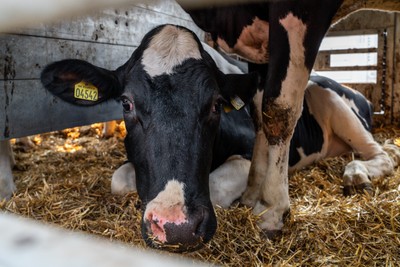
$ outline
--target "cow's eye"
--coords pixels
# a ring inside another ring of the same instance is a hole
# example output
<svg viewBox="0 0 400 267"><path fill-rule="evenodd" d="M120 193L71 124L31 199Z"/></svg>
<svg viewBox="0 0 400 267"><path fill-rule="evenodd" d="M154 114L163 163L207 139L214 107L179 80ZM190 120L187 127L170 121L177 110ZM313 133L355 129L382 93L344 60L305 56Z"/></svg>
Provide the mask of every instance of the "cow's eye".
<svg viewBox="0 0 400 267"><path fill-rule="evenodd" d="M217 115L221 113L222 107L222 106L225 102L225 101L222 97L218 97L215 101L212 108L212 112L213 114L217 114Z"/></svg>
<svg viewBox="0 0 400 267"><path fill-rule="evenodd" d="M124 112L129 112L133 110L133 104L129 99L125 98L123 99L122 100L122 104Z"/></svg>
<svg viewBox="0 0 400 267"><path fill-rule="evenodd" d="M213 106L212 111L212 113L216 114L220 114L221 110L222 103L220 101L216 101Z"/></svg>

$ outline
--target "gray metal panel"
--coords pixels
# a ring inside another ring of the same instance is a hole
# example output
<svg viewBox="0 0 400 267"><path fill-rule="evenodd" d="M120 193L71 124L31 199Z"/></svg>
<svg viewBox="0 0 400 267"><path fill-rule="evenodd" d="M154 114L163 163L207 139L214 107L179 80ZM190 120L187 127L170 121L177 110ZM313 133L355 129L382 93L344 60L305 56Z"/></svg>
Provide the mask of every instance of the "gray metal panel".
<svg viewBox="0 0 400 267"><path fill-rule="evenodd" d="M48 93L42 86L39 80L40 74L44 67L52 62L68 58L73 58L86 60L97 66L109 69L115 69L127 61L145 34L151 29L159 24L170 23L186 26L194 31L203 39L203 33L190 19L189 15L183 11L181 7L173 1L153 1L145 4L139 4L123 9L110 9L74 19L16 31L0 35L0 140L57 130L82 125L122 118L122 109L116 101L111 101L95 107L78 107L65 103Z"/></svg>
<svg viewBox="0 0 400 267"><path fill-rule="evenodd" d="M12 31L12 33L33 35L34 36L43 36L53 38L71 40L76 40L133 46L137 46L145 34L151 29L161 24L170 23L184 26L192 30L201 38L203 38L203 32L195 24L187 13L174 1L154 1L148 4L136 5L122 9L110 9L102 11L86 16L78 17L72 20L63 20L59 22L50 24L43 24L39 26L26 29Z"/></svg>
<svg viewBox="0 0 400 267"><path fill-rule="evenodd" d="M46 90L41 87L40 81L36 80L29 80L21 81L0 81L0 87L5 89L0 91L0 105L3 111L0 117L0 140L7 139L13 137L19 137L58 130L76 126L86 125L88 124L122 118L122 108L118 102L113 100L93 107L81 107L68 104L53 96ZM31 91L26 89L31 87Z"/></svg>
<svg viewBox="0 0 400 267"><path fill-rule="evenodd" d="M74 58L86 60L98 66L111 70L115 69L125 63L129 58L135 49L135 46L125 46L109 44L77 41L39 37L5 34L7 35L0 35L0 80L16 80L39 79L41 72L46 65L52 62L69 58Z"/></svg>
<svg viewBox="0 0 400 267"><path fill-rule="evenodd" d="M0 39L0 63L0 72L4 79L0 80L0 110L0 140L15 137L19 137L99 122L122 118L122 109L116 101L112 101L93 107L80 107L71 105L56 98L46 91L41 84L39 78L43 67L54 61L72 57L87 60L97 65L110 69L114 69L123 64L128 59L135 48L126 46L54 39L39 37L11 35L2 35Z"/></svg>

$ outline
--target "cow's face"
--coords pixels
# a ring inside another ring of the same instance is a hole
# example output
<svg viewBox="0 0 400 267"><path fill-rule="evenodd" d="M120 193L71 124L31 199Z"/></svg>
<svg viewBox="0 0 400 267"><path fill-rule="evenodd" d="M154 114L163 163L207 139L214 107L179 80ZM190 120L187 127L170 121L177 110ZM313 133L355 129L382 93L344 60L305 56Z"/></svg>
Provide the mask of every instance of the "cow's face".
<svg viewBox="0 0 400 267"><path fill-rule="evenodd" d="M112 97L117 97L122 104L127 133L125 143L128 159L135 165L138 193L143 205L142 234L150 246L173 248L179 250L191 250L211 239L216 229L216 219L209 195L208 179L212 158L212 147L218 128L222 103L230 103L231 97L237 97L245 101L249 100L255 92L256 84L256 77L252 75L224 75L219 71L194 34L186 29L170 25L157 28L147 34L128 62L114 72L107 71L81 61L61 61L48 66L42 74L42 81L46 88L67 101L82 105L90 105ZM93 101L82 100L72 96L71 88L82 80L92 84L98 89L98 99Z"/></svg>

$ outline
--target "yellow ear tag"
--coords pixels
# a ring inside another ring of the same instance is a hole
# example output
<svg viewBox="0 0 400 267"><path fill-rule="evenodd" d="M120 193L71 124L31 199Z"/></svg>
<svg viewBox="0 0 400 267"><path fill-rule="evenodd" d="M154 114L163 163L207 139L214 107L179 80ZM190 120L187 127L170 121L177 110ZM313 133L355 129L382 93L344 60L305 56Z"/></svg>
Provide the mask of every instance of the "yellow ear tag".
<svg viewBox="0 0 400 267"><path fill-rule="evenodd" d="M241 98L237 96L233 97L232 96L230 103L231 101L232 106L237 110L240 110L245 104Z"/></svg>
<svg viewBox="0 0 400 267"><path fill-rule="evenodd" d="M97 101L98 99L98 88L93 85L93 84L82 81L74 85L74 97L78 99L81 99L89 101Z"/></svg>

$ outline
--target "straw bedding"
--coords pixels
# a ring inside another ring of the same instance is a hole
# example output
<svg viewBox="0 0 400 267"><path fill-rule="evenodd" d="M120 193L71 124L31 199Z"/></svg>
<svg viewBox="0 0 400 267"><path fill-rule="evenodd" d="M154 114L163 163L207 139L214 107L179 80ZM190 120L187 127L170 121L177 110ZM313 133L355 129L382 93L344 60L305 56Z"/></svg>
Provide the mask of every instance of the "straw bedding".
<svg viewBox="0 0 400 267"><path fill-rule="evenodd" d="M351 154L338 158L325 160L291 176L290 182L291 213L283 231L283 235L272 242L263 238L257 226L257 216L253 215L250 209L243 207L233 207L226 210L217 207L218 227L216 234L212 241L199 251L185 254L185 256L227 266L259 266L263 265L292 266L400 266L400 167L394 175L374 182L375 196L357 195L348 198L342 195L341 176L345 165L351 158ZM140 202L135 192L124 196L113 196L110 192L110 177L125 159L125 152L122 139L123 127L113 138L105 139L100 138L101 123L90 126L70 129L50 134L45 134L34 138L35 148L25 151L17 142L14 146L17 164L13 171L18 189L12 200L0 202L0 209L69 229L86 232L112 240L117 240L136 246L145 246L140 233ZM374 136L380 142L387 138L400 136L400 128L377 129Z"/></svg>

